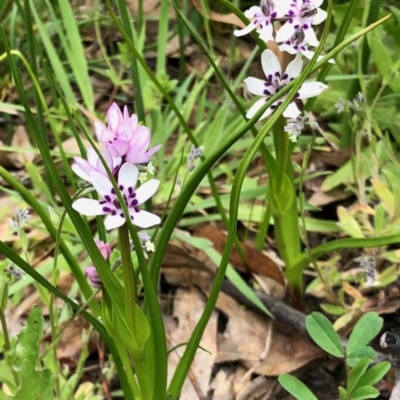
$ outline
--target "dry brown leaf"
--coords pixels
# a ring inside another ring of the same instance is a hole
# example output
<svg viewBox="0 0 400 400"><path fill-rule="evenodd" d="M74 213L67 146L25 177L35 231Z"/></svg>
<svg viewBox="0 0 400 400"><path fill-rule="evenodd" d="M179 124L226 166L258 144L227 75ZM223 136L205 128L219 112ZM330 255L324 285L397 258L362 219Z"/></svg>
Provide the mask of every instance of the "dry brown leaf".
<svg viewBox="0 0 400 400"><path fill-rule="evenodd" d="M31 163L35 158L35 154L31 152L25 152L21 151L10 152L8 151L0 151L0 165L7 168L13 167L14 168L21 168L27 163ZM27 133L24 125L17 125L14 133L12 138L11 145L13 147L24 148L28 149L32 147ZM0 145L4 145L3 144L0 140Z"/></svg>
<svg viewBox="0 0 400 400"><path fill-rule="evenodd" d="M200 345L209 352L200 349L197 351L191 367L192 377L192 382L187 378L181 392L181 399L194 400L198 398L198 394L194 388L193 383L198 386L199 389L204 395L208 390L215 358L217 351L217 327L218 319L215 311L209 321L202 337ZM187 343L203 311L205 304L204 297L196 288L189 288L187 289L179 289L176 293L174 300L174 309L173 314L178 321L178 325L177 329L169 333L170 348L182 343ZM183 352L182 348L177 347L176 351L171 352L168 358L168 367L170 372L175 371L176 367ZM168 377L171 377L171 372Z"/></svg>
<svg viewBox="0 0 400 400"><path fill-rule="evenodd" d="M323 351L312 343L309 339L301 335L295 331L287 332L287 327L276 323L251 310L243 308L233 299L221 292L216 306L228 317L226 330L219 338L219 352L216 362L240 361L252 372L266 376L276 376L282 373L290 373L312 361L324 355Z"/></svg>
<svg viewBox="0 0 400 400"><path fill-rule="evenodd" d="M352 195L350 191L346 192L343 190L338 189L328 192L324 192L319 190L311 195L311 197L306 201L311 205L312 205L316 207L327 205L332 203L349 198Z"/></svg>
<svg viewBox="0 0 400 400"><path fill-rule="evenodd" d="M168 244L166 252L162 262L163 274L168 283L175 286L182 286L187 287L195 284L201 287L206 287L213 279L216 269L214 265L209 262L205 262L203 253L186 243L179 241L173 241Z"/></svg>
<svg viewBox="0 0 400 400"><path fill-rule="evenodd" d="M72 137L67 139L62 143L62 147L65 152L70 154L74 154L75 155L80 156L80 152L79 147L75 138L73 137ZM85 138L81 138L83 144L85 148L89 148L92 147L89 141Z"/></svg>
<svg viewBox="0 0 400 400"><path fill-rule="evenodd" d="M210 19L214 21L219 22L235 25L241 28L245 28L245 25L235 14L231 13L226 14L222 14L211 11L207 14L203 14L203 9L201 5L199 0L192 0L193 3L198 12L208 19Z"/></svg>
<svg viewBox="0 0 400 400"><path fill-rule="evenodd" d="M216 374L211 384L211 388L214 390L212 400L234 400L235 398L233 387L233 383L234 375L222 369Z"/></svg>
<svg viewBox="0 0 400 400"><path fill-rule="evenodd" d="M265 376L260 376L250 382L237 396L236 400L246 400L267 399L271 398L269 396L277 384L276 379L272 379L264 377Z"/></svg>
<svg viewBox="0 0 400 400"><path fill-rule="evenodd" d="M283 286L285 285L285 282L283 274L279 266L269 257L246 244L241 244L246 257L246 264L243 264L242 260L237 250L235 249L231 252L230 262L235 266L244 268L249 272L271 278ZM225 248L226 242L226 235L220 230L210 224L197 226L195 230L195 235L206 238L212 242L215 249L222 254Z"/></svg>

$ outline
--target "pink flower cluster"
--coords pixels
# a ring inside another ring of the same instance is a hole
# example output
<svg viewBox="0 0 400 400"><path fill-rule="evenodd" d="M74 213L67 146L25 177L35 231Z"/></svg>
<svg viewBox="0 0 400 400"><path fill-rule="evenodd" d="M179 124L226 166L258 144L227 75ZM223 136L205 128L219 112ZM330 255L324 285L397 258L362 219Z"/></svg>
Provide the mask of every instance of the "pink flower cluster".
<svg viewBox="0 0 400 400"><path fill-rule="evenodd" d="M95 121L95 129L97 137L104 147L100 152L106 164L116 180L123 199L128 209L131 222L140 228L147 228L159 224L161 219L156 215L140 209L139 206L149 199L157 190L160 182L154 178L137 187L139 172L138 164L149 163L151 156L160 149L160 145L149 149L151 138L150 130L146 126L139 125L137 116L134 114L130 116L125 105L123 114L114 102L109 109L107 114L108 126L99 121ZM103 163L94 149L87 149L87 160L80 157L75 157L72 169L80 178L92 184L102 200L80 198L72 203L72 207L81 214L86 216L107 215L104 222L107 230L117 228L123 225L126 220L116 193L109 178Z"/></svg>

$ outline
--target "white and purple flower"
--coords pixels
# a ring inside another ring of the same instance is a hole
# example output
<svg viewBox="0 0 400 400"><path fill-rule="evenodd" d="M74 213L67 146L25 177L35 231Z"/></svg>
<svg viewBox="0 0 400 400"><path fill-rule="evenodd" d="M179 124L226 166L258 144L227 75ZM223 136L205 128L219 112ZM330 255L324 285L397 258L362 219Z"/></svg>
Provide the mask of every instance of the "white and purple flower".
<svg viewBox="0 0 400 400"><path fill-rule="evenodd" d="M157 190L160 182L156 179L152 179L135 189L138 178L139 172L138 168L132 163L126 162L121 167L118 173L118 187L128 208L131 221L135 225L142 228L147 228L159 224L161 221L157 215L137 208L152 196ZM97 171L92 171L90 175L91 182L95 189L103 199L100 201L88 198L81 198L75 201L72 205L74 209L83 215L90 216L103 215L107 215L104 222L107 231L122 226L126 220L121 205L109 179Z"/></svg>
<svg viewBox="0 0 400 400"><path fill-rule="evenodd" d="M303 64L299 54L288 65L284 73L277 57L271 50L267 49L262 53L261 60L264 73L266 77L266 81L257 78L249 77L244 80L249 91L254 95L263 96L247 111L246 118L252 118L265 103L274 95L278 92L286 85L300 74ZM296 98L301 99L309 98L319 95L327 86L319 82L305 82L296 94ZM283 116L287 118L295 118L301 113L293 100L284 111ZM273 103L262 115L260 119L268 117L284 100L286 95Z"/></svg>
<svg viewBox="0 0 400 400"><path fill-rule="evenodd" d="M151 139L150 131L147 127L139 125L137 116L135 114L129 115L127 107L125 105L123 115L116 103L112 103L107 113L108 128L101 121L95 121L95 129L98 140L105 146L113 157L126 157L126 160L132 163L137 164L148 162L151 155L155 153L161 146L154 147L148 151Z"/></svg>
<svg viewBox="0 0 400 400"><path fill-rule="evenodd" d="M102 174L106 177L108 177L106 170L99 157L93 148L89 148L87 151L87 160L80 157L74 157L75 164L74 162L71 167L74 172L82 179L86 181L91 183L91 172L97 172ZM112 157L108 150L105 149L100 152L112 174L115 174L120 166L122 161L122 157Z"/></svg>
<svg viewBox="0 0 400 400"><path fill-rule="evenodd" d="M310 60L314 55L314 51L310 50L305 37L304 31L300 28L295 31L293 36L287 41L278 46L280 51L285 51L290 54L295 55L300 53ZM319 61L325 56L321 55L316 60ZM334 59L331 59L327 62L334 63Z"/></svg>
<svg viewBox="0 0 400 400"><path fill-rule="evenodd" d="M245 11L245 16L252 22L247 26L240 30L235 30L234 35L238 37L248 34L255 29L259 33L260 39L266 42L270 40L274 40L273 33L273 20L284 16L288 10L289 5L287 0L262 0L259 6L253 6L248 10Z"/></svg>
<svg viewBox="0 0 400 400"><path fill-rule="evenodd" d="M296 31L301 30L305 40L303 42L311 46L318 46L319 42L311 25L316 25L321 23L327 18L327 12L318 7L323 3L323 0L291 0L290 6L286 14L288 18L287 22L278 30L275 39L278 43L290 41L293 36L296 35Z"/></svg>

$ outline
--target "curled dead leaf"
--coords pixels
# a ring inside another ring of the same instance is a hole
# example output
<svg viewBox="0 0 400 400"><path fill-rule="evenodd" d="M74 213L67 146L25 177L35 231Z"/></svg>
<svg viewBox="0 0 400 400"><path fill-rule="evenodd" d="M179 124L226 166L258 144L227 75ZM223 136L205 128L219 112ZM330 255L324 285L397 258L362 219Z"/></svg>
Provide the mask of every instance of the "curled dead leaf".
<svg viewBox="0 0 400 400"><path fill-rule="evenodd" d="M279 283L280 285L285 286L285 282L283 274L279 266L269 257L246 244L242 244L246 260L244 264L238 252L235 248L231 254L230 261L234 266L242 268L249 272L268 277ZM212 225L208 224L209 225L203 225L196 227L194 235L206 238L212 242L216 250L222 254L226 245L226 239L227 237L223 232Z"/></svg>

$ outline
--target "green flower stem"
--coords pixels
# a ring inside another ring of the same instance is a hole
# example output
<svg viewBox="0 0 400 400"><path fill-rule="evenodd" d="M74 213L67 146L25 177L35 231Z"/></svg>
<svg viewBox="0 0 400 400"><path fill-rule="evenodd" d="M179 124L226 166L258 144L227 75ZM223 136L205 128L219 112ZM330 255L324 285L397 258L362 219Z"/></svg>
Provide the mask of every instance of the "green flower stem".
<svg viewBox="0 0 400 400"><path fill-rule="evenodd" d="M4 353L11 351L11 344L7 324L5 314L5 310L7 303L8 299L9 287L9 282L4 281L1 293L0 314L0 320L4 341ZM19 376L17 372L11 367L11 371L14 378L15 383L18 388L19 385Z"/></svg>
<svg viewBox="0 0 400 400"><path fill-rule="evenodd" d="M285 273L291 292L291 297L292 305L301 308L302 290L302 274L293 274L292 268L295 260L301 252L301 245L299 231L299 220L297 206L296 196L287 196L288 187L284 185L284 182L290 184L289 191L295 194L295 187L293 175L293 168L291 162L290 156L292 148L290 144L288 133L284 131L285 120L282 115L273 129L274 143L276 148L278 164L277 179L274 177L275 185L269 185L269 190L275 190L281 207L277 210L272 209L272 213L274 220L274 229L276 241L279 253L285 264Z"/></svg>
<svg viewBox="0 0 400 400"><path fill-rule="evenodd" d="M123 275L125 296L126 318L128 325L133 335L136 331L135 317L136 301L136 283L133 265L131 257L131 253L129 239L129 231L125 222L119 229L119 239L121 255L121 260Z"/></svg>
<svg viewBox="0 0 400 400"><path fill-rule="evenodd" d="M134 375L130 361L125 348L124 349L123 341L118 337L118 333L115 332L115 337L112 332L109 333L118 340L116 340L114 342L122 363L124 369L126 373L126 377L129 385L134 396L134 400L148 400L143 397L140 391L138 384Z"/></svg>

